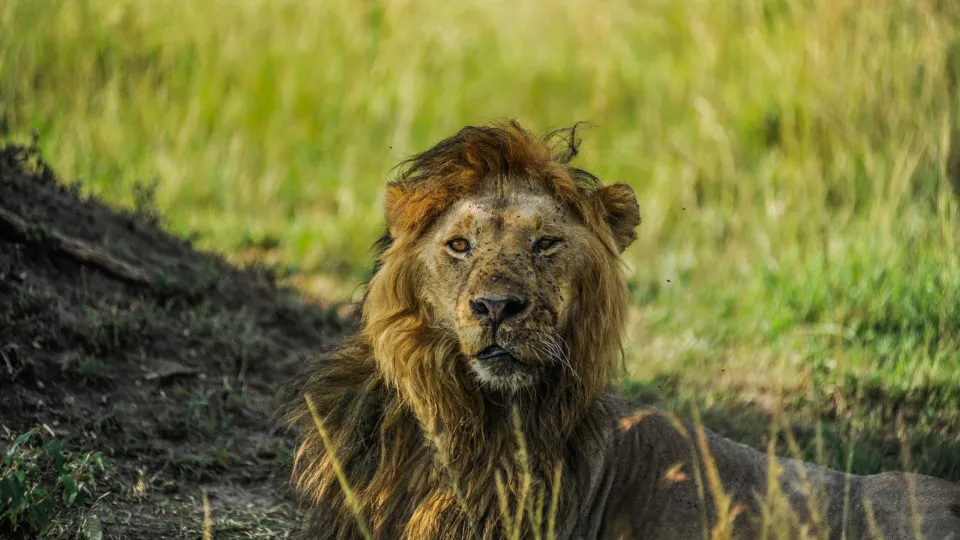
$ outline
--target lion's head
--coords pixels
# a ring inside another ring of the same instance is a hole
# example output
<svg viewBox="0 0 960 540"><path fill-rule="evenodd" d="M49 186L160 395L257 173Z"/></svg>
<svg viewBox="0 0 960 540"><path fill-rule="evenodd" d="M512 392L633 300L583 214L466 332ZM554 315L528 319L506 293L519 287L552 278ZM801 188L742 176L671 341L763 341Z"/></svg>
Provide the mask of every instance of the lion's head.
<svg viewBox="0 0 960 540"><path fill-rule="evenodd" d="M627 296L620 268L620 254L634 239L641 215L633 190L625 184L602 185L593 175L568 165L577 151L576 128L555 132L540 140L513 122L480 127L468 127L407 162L407 168L387 187L385 209L388 231L364 308L365 332L376 349L379 366L412 401L436 397L437 385L446 386L448 400L463 401L465 390L510 394L544 385L576 387L582 396L598 394L609 379L619 346Z"/></svg>

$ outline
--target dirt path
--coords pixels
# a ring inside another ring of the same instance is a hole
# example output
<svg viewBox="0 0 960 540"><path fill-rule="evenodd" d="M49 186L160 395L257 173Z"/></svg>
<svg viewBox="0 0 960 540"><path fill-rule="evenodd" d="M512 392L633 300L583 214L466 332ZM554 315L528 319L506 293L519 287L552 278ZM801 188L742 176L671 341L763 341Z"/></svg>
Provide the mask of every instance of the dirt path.
<svg viewBox="0 0 960 540"><path fill-rule="evenodd" d="M0 451L5 453L15 438L35 425L48 425L7 457L0 472L9 477L15 466L26 471L17 530L12 529L10 515L18 500L7 493L0 502L0 536L36 536L23 521L32 512L46 512L47 536L103 538L200 538L203 530L203 491L208 494L211 527L215 538L285 538L296 525L297 515L283 485L292 447L272 418L277 390L294 371L303 356L330 344L343 328L334 313L304 302L295 292L278 288L266 270L239 270L160 230L149 204L132 213L117 212L61 184L31 150L10 146L0 150ZM56 480L64 467L79 466L85 453L100 450L115 470L86 477L72 468L79 482L88 479L80 500L64 503L65 482ZM67 465L59 462L45 440L62 444ZM10 479L0 489L14 489Z"/></svg>

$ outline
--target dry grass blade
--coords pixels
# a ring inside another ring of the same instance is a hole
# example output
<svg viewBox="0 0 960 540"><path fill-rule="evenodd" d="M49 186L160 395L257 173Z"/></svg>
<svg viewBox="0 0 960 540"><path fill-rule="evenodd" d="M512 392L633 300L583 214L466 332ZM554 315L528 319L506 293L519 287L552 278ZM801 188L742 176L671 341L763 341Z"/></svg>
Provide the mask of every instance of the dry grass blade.
<svg viewBox="0 0 960 540"><path fill-rule="evenodd" d="M709 487L713 496L717 512L717 522L711 533L711 538L717 539L722 538L731 538L733 534L733 526L736 516L744 510L739 506L733 506L731 497L724 491L720 477L719 471L713 458L706 439L706 434L701 421L698 409L694 407L693 411L697 440L702 452Z"/></svg>
<svg viewBox="0 0 960 540"><path fill-rule="evenodd" d="M433 423L427 423L423 426L427 440L431 443L442 468L447 474L454 492L454 496L461 511L467 519L469 528L472 532L473 538L477 540L481 537L474 518L466 499L459 477L450 465L449 457L446 452L445 447Z"/></svg>
<svg viewBox="0 0 960 540"><path fill-rule="evenodd" d="M511 538L514 528L511 513L509 507L509 493L502 473L498 473L495 478L496 487L498 496L499 507L504 531L506 537Z"/></svg>
<svg viewBox="0 0 960 540"><path fill-rule="evenodd" d="M529 458L527 450L525 438L522 431L520 415L518 408L514 407L512 413L512 419L514 426L514 434L517 439L517 458L522 468L521 487L517 504L516 515L514 519L514 528L511 538L519 540L522 532L523 515L533 478L533 473L530 467ZM540 524L535 523L530 524L535 527Z"/></svg>
<svg viewBox="0 0 960 540"><path fill-rule="evenodd" d="M202 499L204 516L203 523L203 540L213 540L211 510L208 498L207 490L202 490Z"/></svg>
<svg viewBox="0 0 960 540"><path fill-rule="evenodd" d="M548 519L547 540L555 540L556 536L556 523L559 501L559 495L563 466L563 462L558 462L555 467L553 475L553 480L551 490L551 494L550 511Z"/></svg>
<svg viewBox="0 0 960 540"><path fill-rule="evenodd" d="M908 491L908 498L910 514L910 523L914 536L919 539L923 537L921 527L921 518L918 506L916 483L915 478L911 475L907 475L906 479ZM904 472L912 470L912 463L910 451L903 430L903 420L902 415L899 415L897 421L898 427L897 432L897 436L900 441Z"/></svg>
<svg viewBox="0 0 960 540"><path fill-rule="evenodd" d="M310 410L313 420L323 443L343 492L346 503L356 519L358 526L363 537L368 540L373 538L362 512L353 490L350 485L340 462L336 454L335 448L327 432L312 400L309 395L303 395Z"/></svg>
<svg viewBox="0 0 960 540"><path fill-rule="evenodd" d="M531 500L531 504L528 507L529 517L533 525L534 535L534 540L542 540L542 524L544 523L543 516L544 507L545 489L536 489L536 500Z"/></svg>
<svg viewBox="0 0 960 540"><path fill-rule="evenodd" d="M708 539L710 534L709 521L706 506L706 493L699 462L696 443L691 437L687 429L681 421L673 413L666 413L665 415L671 425L685 441L688 446L691 458L691 463L692 467L699 500L704 503L700 505L701 522L704 539ZM650 415L645 414L641 411L634 416L641 419ZM627 424L620 424L626 429Z"/></svg>
<svg viewBox="0 0 960 540"><path fill-rule="evenodd" d="M796 472L798 480L798 484L804 497L807 502L807 507L809 514L809 520L817 530L822 530L823 525L820 513L820 501L817 496L823 494L816 491L815 480L810 478L804 465L801 460L803 456L798 443L790 430L785 418L780 418L788 447L793 456L797 459L794 468Z"/></svg>

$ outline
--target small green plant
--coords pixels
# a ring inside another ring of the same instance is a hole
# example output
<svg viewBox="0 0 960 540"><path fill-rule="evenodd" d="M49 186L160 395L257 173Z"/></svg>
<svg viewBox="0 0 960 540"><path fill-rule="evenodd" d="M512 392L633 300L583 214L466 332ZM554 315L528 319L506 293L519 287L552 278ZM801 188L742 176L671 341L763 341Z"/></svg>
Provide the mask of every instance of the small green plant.
<svg viewBox="0 0 960 540"><path fill-rule="evenodd" d="M156 203L156 193L159 182L159 178L153 177L150 181L146 182L139 181L134 183L132 191L133 199L133 209L132 214L149 224L154 226L159 224L161 217L161 213Z"/></svg>
<svg viewBox="0 0 960 540"><path fill-rule="evenodd" d="M41 533L47 530L56 516L66 508L82 506L86 500L96 492L99 482L109 479L113 468L100 452L92 451L76 457L66 452L49 427L45 425L35 427L16 437L2 457L0 464L0 532ZM12 438L12 433L4 427L4 438Z"/></svg>

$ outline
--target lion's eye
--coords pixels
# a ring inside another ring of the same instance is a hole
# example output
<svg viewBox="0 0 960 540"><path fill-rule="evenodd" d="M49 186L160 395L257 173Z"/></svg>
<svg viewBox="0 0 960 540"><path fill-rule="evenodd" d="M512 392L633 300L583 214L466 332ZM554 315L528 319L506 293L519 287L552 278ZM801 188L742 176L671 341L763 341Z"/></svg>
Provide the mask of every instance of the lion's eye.
<svg viewBox="0 0 960 540"><path fill-rule="evenodd" d="M557 239L544 237L538 240L535 245L537 251L544 251L549 249L555 245L559 240Z"/></svg>
<svg viewBox="0 0 960 540"><path fill-rule="evenodd" d="M456 238L447 242L448 247L453 251L459 253L464 253L470 249L470 243L466 239L460 238Z"/></svg>

